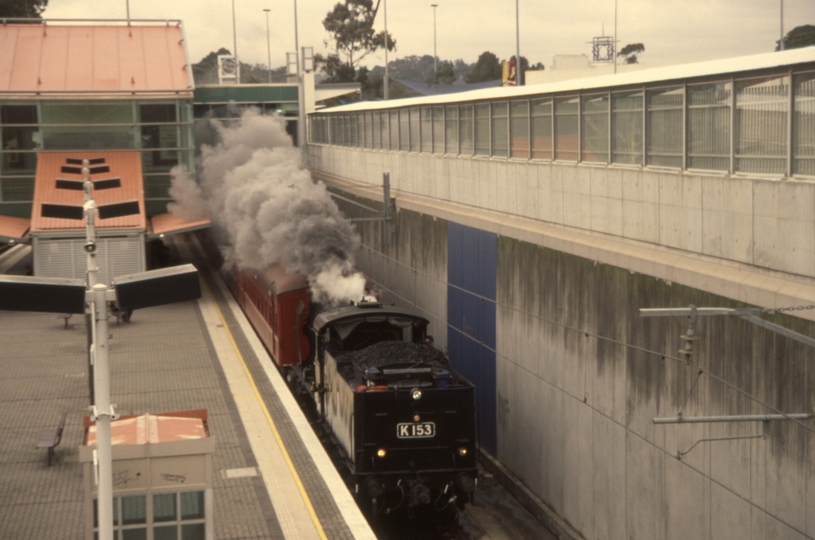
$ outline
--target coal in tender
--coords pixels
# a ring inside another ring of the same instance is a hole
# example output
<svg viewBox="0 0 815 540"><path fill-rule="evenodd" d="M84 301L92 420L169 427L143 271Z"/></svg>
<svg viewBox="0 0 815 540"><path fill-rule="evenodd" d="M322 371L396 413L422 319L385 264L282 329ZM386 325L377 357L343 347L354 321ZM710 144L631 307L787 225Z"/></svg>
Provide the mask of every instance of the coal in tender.
<svg viewBox="0 0 815 540"><path fill-rule="evenodd" d="M362 372L372 367L380 368L395 363L407 363L425 364L434 370L451 370L449 361L441 351L428 344L413 343L392 341L385 341L370 346L364 349L345 353L340 356L343 361L350 361Z"/></svg>

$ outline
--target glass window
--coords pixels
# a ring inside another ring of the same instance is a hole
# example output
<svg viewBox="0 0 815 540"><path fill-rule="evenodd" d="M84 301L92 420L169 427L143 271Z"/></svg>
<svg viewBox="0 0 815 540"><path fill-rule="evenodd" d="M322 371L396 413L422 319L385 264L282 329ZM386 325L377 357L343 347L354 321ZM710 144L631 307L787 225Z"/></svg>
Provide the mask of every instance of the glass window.
<svg viewBox="0 0 815 540"><path fill-rule="evenodd" d="M364 117L364 113L359 113L356 116L357 130L357 134L356 147L365 147L365 132Z"/></svg>
<svg viewBox="0 0 815 540"><path fill-rule="evenodd" d="M146 523L147 518L146 511L146 495L137 495L135 496L125 496L121 497L122 511L122 524L125 525Z"/></svg>
<svg viewBox="0 0 815 540"><path fill-rule="evenodd" d="M555 160L578 161L578 125L579 121L578 114L579 103L577 97L567 97L554 99L555 117Z"/></svg>
<svg viewBox="0 0 815 540"><path fill-rule="evenodd" d="M390 150L397 150L400 148L399 139L399 110L391 110L390 113Z"/></svg>
<svg viewBox="0 0 815 540"><path fill-rule="evenodd" d="M490 156L490 105L488 104L475 105L475 151L476 155L481 155Z"/></svg>
<svg viewBox="0 0 815 540"><path fill-rule="evenodd" d="M390 147L389 115L388 111L380 111L379 117L380 119L381 148L384 149L389 149Z"/></svg>
<svg viewBox="0 0 815 540"><path fill-rule="evenodd" d="M445 111L445 153L450 154L458 154L458 106L446 106Z"/></svg>
<svg viewBox="0 0 815 540"><path fill-rule="evenodd" d="M472 105L467 104L459 107L459 114L460 118L459 123L460 153L463 155L473 155L474 151L474 140L473 109Z"/></svg>
<svg viewBox="0 0 815 540"><path fill-rule="evenodd" d="M688 157L687 168L692 169L721 170L728 171L730 167L730 113L732 94L732 86L729 81L708 84L688 86Z"/></svg>
<svg viewBox="0 0 815 540"><path fill-rule="evenodd" d="M181 520L196 519L200 519L204 518L204 492L200 491L196 491L192 492L181 492Z"/></svg>
<svg viewBox="0 0 815 540"><path fill-rule="evenodd" d="M492 103L492 156L507 157L508 153L509 134L508 129L508 104L505 102Z"/></svg>
<svg viewBox="0 0 815 540"><path fill-rule="evenodd" d="M684 92L682 87L647 90L646 95L647 121L646 164L658 166L682 168L683 164L683 147L684 133L683 122Z"/></svg>
<svg viewBox="0 0 815 540"><path fill-rule="evenodd" d="M532 159L552 159L552 103L551 99L531 101L531 123L532 155Z"/></svg>
<svg viewBox="0 0 815 540"><path fill-rule="evenodd" d="M794 105L793 132L793 174L815 175L815 72L794 75L794 94L795 98Z"/></svg>
<svg viewBox="0 0 815 540"><path fill-rule="evenodd" d="M642 165L643 161L642 151L643 147L643 105L644 101L642 92L634 92L630 93L612 94L612 111L612 163Z"/></svg>
<svg viewBox="0 0 815 540"><path fill-rule="evenodd" d="M364 121L365 125L364 130L365 142L364 146L367 148L373 148L373 121L372 123L373 113L371 112L364 112Z"/></svg>
<svg viewBox="0 0 815 540"><path fill-rule="evenodd" d="M591 162L608 163L609 133L609 97L606 93L601 95L587 96L582 97L581 115L582 113L581 145L582 161Z"/></svg>
<svg viewBox="0 0 815 540"><path fill-rule="evenodd" d="M778 174L785 175L787 167L788 120L790 81L787 76L736 81L736 112L734 128L735 132L735 170L743 172Z"/></svg>
<svg viewBox="0 0 815 540"><path fill-rule="evenodd" d="M168 493L164 494L153 494L153 512L154 516L153 520L156 522L171 521L177 520L176 497L176 493Z"/></svg>
<svg viewBox="0 0 815 540"><path fill-rule="evenodd" d="M529 142L529 102L524 101L510 103L510 111L511 121L510 126L511 142L510 147L511 157L527 159L530 157Z"/></svg>
<svg viewBox="0 0 815 540"><path fill-rule="evenodd" d="M438 106L432 107L433 127L433 153L444 153L444 133L445 129L444 122L444 107Z"/></svg>
<svg viewBox="0 0 815 540"><path fill-rule="evenodd" d="M2 105L0 109L0 148L4 151L0 160L0 173L4 172L13 175L23 172L33 172L36 167L36 155L34 151L38 149L39 132L37 110L36 105Z"/></svg>
<svg viewBox="0 0 815 540"><path fill-rule="evenodd" d="M43 124L51 124L42 126L43 139L42 144L45 150L71 150L130 149L137 148L137 140L140 136L140 130L135 126L134 109L131 102L110 104L87 103L79 104L52 102L43 102L40 107ZM175 141L176 128L173 127L171 141ZM154 144L160 144L159 140Z"/></svg>
<svg viewBox="0 0 815 540"><path fill-rule="evenodd" d="M411 108L409 113L410 119L410 152L421 152L421 141L420 134L421 130L420 119L420 108Z"/></svg>
<svg viewBox="0 0 815 540"><path fill-rule="evenodd" d="M431 107L421 107L421 152L426 153L432 153L432 139L433 135L432 126Z"/></svg>
<svg viewBox="0 0 815 540"><path fill-rule="evenodd" d="M381 148L381 125L379 117L379 111L372 111L372 148L377 149Z"/></svg>
<svg viewBox="0 0 815 540"><path fill-rule="evenodd" d="M400 135L399 139L400 143L399 148L402 151L410 151L410 134L409 111L408 109L401 109L399 112L399 131Z"/></svg>

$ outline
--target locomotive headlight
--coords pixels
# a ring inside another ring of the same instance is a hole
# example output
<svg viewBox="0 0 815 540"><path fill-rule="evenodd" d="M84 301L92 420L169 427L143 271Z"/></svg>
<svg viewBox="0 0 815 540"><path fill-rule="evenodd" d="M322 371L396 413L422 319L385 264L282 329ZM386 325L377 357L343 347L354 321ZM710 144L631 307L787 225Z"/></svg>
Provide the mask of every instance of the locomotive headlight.
<svg viewBox="0 0 815 540"><path fill-rule="evenodd" d="M463 447L460 447L458 450L459 455L463 457L464 456L466 456L468 452L467 448Z"/></svg>
<svg viewBox="0 0 815 540"><path fill-rule="evenodd" d="M411 392L411 397L415 400L417 401L421 399L422 395L422 394L421 390L417 389L413 389Z"/></svg>
<svg viewBox="0 0 815 540"><path fill-rule="evenodd" d="M377 456L380 458L384 458L386 455L386 451L384 448L380 448L377 452Z"/></svg>
<svg viewBox="0 0 815 540"><path fill-rule="evenodd" d="M420 422L421 418L420 415L416 414L415 416L414 414L413 421L416 422Z"/></svg>

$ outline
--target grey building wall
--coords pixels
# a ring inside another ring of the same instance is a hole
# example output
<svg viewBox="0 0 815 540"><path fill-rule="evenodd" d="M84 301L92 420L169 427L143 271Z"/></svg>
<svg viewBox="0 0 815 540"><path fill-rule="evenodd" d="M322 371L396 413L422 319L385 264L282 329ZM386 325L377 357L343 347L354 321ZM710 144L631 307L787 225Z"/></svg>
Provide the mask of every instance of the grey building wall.
<svg viewBox="0 0 815 540"><path fill-rule="evenodd" d="M587 539L762 538L815 538L815 441L811 423L777 422L767 426L767 438L701 442L681 460L675 457L701 439L764 434L762 423L653 425L654 417L759 414L775 409L788 413L813 412L813 350L733 317L700 318L690 365L678 354L687 325L685 318L641 319L637 310L649 307L733 307L752 306L773 307L815 304L810 255L815 249L815 201L810 183L769 181L761 178L730 178L598 167L454 158L310 146L308 150L313 176L361 199L380 200L381 172L390 172L398 211L395 242L386 246L376 223L359 222L364 247L360 267L400 296L399 304L412 303L432 314L436 329L446 322L446 220L497 233L497 459ZM772 322L814 337L813 309L769 316Z"/></svg>

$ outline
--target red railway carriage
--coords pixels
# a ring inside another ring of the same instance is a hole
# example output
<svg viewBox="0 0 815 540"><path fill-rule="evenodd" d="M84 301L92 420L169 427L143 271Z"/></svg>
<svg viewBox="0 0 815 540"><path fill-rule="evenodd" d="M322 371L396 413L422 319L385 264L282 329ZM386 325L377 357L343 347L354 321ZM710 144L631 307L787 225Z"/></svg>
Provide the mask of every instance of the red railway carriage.
<svg viewBox="0 0 815 540"><path fill-rule="evenodd" d="M311 348L308 337L302 331L307 322L310 307L308 283L304 276L297 274L289 274L276 264L263 272L244 270L237 271L238 293L238 301L253 326L271 354L279 367L287 367L298 365L309 356Z"/></svg>

